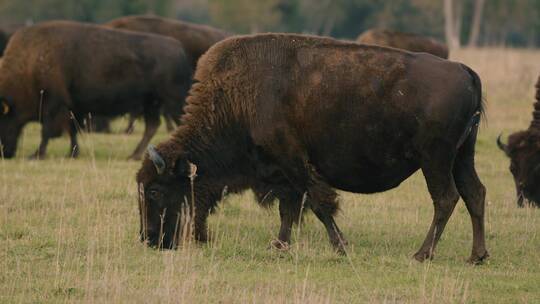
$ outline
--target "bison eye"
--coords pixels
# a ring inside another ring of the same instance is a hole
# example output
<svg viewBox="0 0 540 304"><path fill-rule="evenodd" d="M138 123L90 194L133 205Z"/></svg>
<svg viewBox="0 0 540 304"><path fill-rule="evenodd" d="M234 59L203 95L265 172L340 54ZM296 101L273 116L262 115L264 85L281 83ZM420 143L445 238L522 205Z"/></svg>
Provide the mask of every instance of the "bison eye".
<svg viewBox="0 0 540 304"><path fill-rule="evenodd" d="M161 198L162 194L157 190L150 190L148 193L148 197L152 200L159 200Z"/></svg>

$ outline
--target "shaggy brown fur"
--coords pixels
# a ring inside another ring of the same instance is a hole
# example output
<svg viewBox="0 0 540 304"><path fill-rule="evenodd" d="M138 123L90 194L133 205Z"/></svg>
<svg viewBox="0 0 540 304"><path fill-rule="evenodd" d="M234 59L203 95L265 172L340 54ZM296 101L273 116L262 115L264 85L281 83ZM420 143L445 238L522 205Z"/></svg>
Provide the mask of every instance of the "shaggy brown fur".
<svg viewBox="0 0 540 304"><path fill-rule="evenodd" d="M535 206L540 207L540 76L536 85L536 101L534 105L533 119L528 129L524 131L520 131L510 135L508 139L508 144L506 145L501 142L500 137L497 141L498 145L506 154L511 160L510 170L513 175L516 187L517 195L517 203L519 207L524 207L524 199L526 199Z"/></svg>
<svg viewBox="0 0 540 304"><path fill-rule="evenodd" d="M357 42L364 44L369 44L402 49L414 52L424 52L432 54L441 58L448 59L449 55L448 47L444 44L434 39L413 34L387 30L377 29L371 29L361 34L357 39Z"/></svg>
<svg viewBox="0 0 540 304"><path fill-rule="evenodd" d="M281 34L262 34L228 39L215 45L200 60L195 76L196 82L190 92L181 125L171 139L150 150L137 176L141 191L141 237L154 246L175 247L182 222L177 216L187 210L195 212L194 231L196 239L207 240L206 218L217 203L225 186L232 193L252 188L264 205L276 198L280 201L281 228L274 246L287 248L293 223L299 218L301 208L310 208L325 226L331 242L339 252L344 252L346 242L334 220L338 204L335 189L359 193L382 192L396 187L418 169L423 170L435 207L435 216L425 242L414 257L420 261L432 257L433 250L460 196L464 199L470 214L474 230L473 250L470 261L477 264L487 257L484 239L484 205L485 189L476 175L474 164L474 149L480 113L483 111L480 80L476 74L466 66L428 55L309 36ZM197 167L192 197L190 179L190 162Z"/></svg>
<svg viewBox="0 0 540 304"><path fill-rule="evenodd" d="M191 79L191 69L181 44L176 40L162 36L116 30L100 26L70 22L49 22L19 30L11 39L0 69L0 102L9 110L0 117L0 137L3 147L3 157L14 157L18 137L23 126L30 121L40 121L42 125L42 141L35 156L44 157L49 138L60 136L64 129L69 129L72 143L70 155L77 154L78 148L76 136L77 124L81 124L87 113L115 116L136 111L143 111L147 127L143 138L131 157L139 159L159 125L159 113L162 107L180 108L189 88Z"/></svg>

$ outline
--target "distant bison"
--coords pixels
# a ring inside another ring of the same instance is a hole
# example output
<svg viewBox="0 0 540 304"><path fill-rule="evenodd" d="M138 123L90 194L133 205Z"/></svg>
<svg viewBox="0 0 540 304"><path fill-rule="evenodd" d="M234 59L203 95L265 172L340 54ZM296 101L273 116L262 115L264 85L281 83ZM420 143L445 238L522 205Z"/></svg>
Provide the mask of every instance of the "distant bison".
<svg viewBox="0 0 540 304"><path fill-rule="evenodd" d="M357 42L364 44L369 44L402 49L414 52L426 52L444 59L448 59L449 55L448 47L446 45L431 38L420 36L415 34L379 29L372 29L363 33L357 38Z"/></svg>
<svg viewBox="0 0 540 304"><path fill-rule="evenodd" d="M211 46L231 35L224 31L209 26L191 23L173 19L164 18L153 16L128 16L113 20L105 24L106 26L121 29L158 34L171 37L181 42L188 56L190 57L194 71L198 60Z"/></svg>
<svg viewBox="0 0 540 304"><path fill-rule="evenodd" d="M465 65L440 59L430 55L344 42L326 38L281 34L262 34L228 39L215 45L200 59L181 125L170 140L150 149L137 175L140 194L141 238L153 246L174 248L181 237L191 232L199 242L207 240L206 221L209 214L216 206L225 187L231 192L239 192L250 188L254 190L260 203L266 204L277 198L280 202L281 228L277 239L271 244L281 249L288 248L293 223L299 220L302 208L310 208L325 226L331 242L339 252L344 252L346 242L334 219L338 206L336 189L359 193L376 193L394 188L419 169L423 170L435 209L435 215L425 241L414 257L420 261L432 258L434 248L460 196L464 199L473 223L473 247L470 261L477 264L487 257L484 236L484 206L485 190L474 169L474 154L478 123L483 110L481 84L477 74Z"/></svg>
<svg viewBox="0 0 540 304"><path fill-rule="evenodd" d="M42 141L35 155L39 158L44 157L49 139L60 135L64 129L69 129L71 140L71 154L77 156L78 150L76 131L87 113L110 116L139 111L144 113L146 128L143 138L131 156L136 159L140 157L159 126L159 113L163 107L180 108L190 85L191 69L181 44L173 39L156 35L114 30L100 26L70 22L48 22L17 31L10 41L0 69L0 101L4 107L0 119L0 137L4 157L13 157L16 151L18 137L24 125L30 121L40 121L42 125Z"/></svg>
<svg viewBox="0 0 540 304"><path fill-rule="evenodd" d="M497 140L498 146L511 160L510 170L513 175L516 187L517 195L517 203L519 207L524 207L524 199L540 208L540 76L536 85L536 102L534 105L533 119L528 129L524 131L517 132L509 136L507 144L502 143L500 135Z"/></svg>
<svg viewBox="0 0 540 304"><path fill-rule="evenodd" d="M192 65L193 71L195 71L198 59L214 44L230 36L227 32L209 26L191 23L178 20L165 18L154 16L128 16L113 20L105 24L105 26L127 30L152 33L171 37L181 42ZM167 123L167 129L172 131L171 117L179 117L181 113L178 112L174 113L163 113ZM132 116L127 130L127 134L133 129L134 117Z"/></svg>

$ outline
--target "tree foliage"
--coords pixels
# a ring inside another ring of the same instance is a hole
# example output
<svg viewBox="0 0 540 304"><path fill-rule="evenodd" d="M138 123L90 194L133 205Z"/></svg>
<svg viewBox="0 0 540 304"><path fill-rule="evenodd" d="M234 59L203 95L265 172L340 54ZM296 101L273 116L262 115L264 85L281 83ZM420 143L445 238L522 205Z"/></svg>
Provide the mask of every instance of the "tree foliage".
<svg viewBox="0 0 540 304"><path fill-rule="evenodd" d="M445 18L443 0L301 0L113 0L0 0L0 25L26 23L54 19L70 19L91 22L102 22L124 15L148 13L214 25L236 33L247 33L273 31L310 33L352 39L365 30L374 27L382 27L428 35L445 40ZM463 45L471 41L470 37L476 30L478 35L471 40L480 44L506 44L526 46L540 45L540 0L485 0L480 22L476 29L473 21L478 0L452 0L454 7L454 24L457 37Z"/></svg>

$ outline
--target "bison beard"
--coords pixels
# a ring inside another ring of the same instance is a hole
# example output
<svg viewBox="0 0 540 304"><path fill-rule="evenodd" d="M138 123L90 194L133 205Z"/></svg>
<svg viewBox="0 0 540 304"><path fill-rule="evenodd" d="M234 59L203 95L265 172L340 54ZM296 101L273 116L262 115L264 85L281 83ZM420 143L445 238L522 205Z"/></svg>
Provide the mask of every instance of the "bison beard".
<svg viewBox="0 0 540 304"><path fill-rule="evenodd" d="M225 186L230 193L253 189L260 204L268 204L278 198L281 227L275 245L287 249L293 224L298 221L303 208L311 209L326 228L331 243L338 252L346 252L346 242L334 219L338 206L336 189L359 193L381 192L394 188L420 168L423 172L434 204L435 214L426 239L414 257L420 261L432 258L435 247L460 196L464 199L471 218L473 230L473 245L470 263L480 263L488 256L484 236L484 208L485 190L474 169L474 154L479 113L483 111L480 79L472 70L462 64L446 61L433 56L308 36L279 34L266 34L231 38L215 45L200 60L195 77L197 81L190 91L181 124L171 139L150 150L137 175L143 202L140 210L143 234L170 230L175 236L178 216L183 206L194 205L194 237L201 241L207 240L206 223L207 216L216 206ZM197 180L191 191L188 166L189 162L198 165ZM163 247L175 247L175 238L165 234Z"/></svg>

